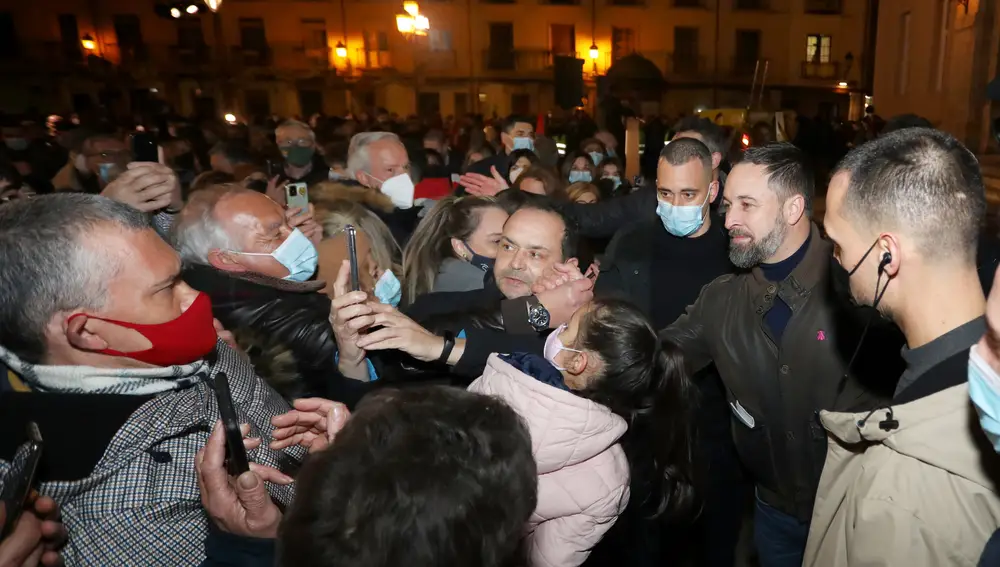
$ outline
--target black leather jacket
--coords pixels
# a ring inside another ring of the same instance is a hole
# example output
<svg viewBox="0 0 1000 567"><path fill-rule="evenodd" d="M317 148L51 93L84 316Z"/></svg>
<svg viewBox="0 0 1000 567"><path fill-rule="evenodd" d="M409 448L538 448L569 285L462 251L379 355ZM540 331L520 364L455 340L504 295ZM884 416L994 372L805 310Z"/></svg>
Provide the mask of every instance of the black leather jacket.
<svg viewBox="0 0 1000 567"><path fill-rule="evenodd" d="M294 282L257 275L232 275L204 265L186 266L182 274L184 281L193 288L209 295L212 303L214 316L229 330L235 333L247 332L264 339L268 345L281 345L292 351L301 377L301 387L285 394L294 397L305 395L318 395L341 401L351 406L372 387L369 383L348 379L339 374L335 361L337 347L329 320L331 300L317 290L323 286L316 282Z"/></svg>

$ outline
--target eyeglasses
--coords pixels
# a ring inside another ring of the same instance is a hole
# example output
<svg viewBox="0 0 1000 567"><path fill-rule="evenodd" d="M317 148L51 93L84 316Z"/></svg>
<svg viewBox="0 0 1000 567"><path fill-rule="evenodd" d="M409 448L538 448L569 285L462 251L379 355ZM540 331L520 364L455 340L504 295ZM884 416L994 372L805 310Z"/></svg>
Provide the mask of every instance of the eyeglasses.
<svg viewBox="0 0 1000 567"><path fill-rule="evenodd" d="M297 146L298 147L308 147L313 145L313 140L307 137L293 140L289 140L283 141L278 144L279 148L285 149Z"/></svg>

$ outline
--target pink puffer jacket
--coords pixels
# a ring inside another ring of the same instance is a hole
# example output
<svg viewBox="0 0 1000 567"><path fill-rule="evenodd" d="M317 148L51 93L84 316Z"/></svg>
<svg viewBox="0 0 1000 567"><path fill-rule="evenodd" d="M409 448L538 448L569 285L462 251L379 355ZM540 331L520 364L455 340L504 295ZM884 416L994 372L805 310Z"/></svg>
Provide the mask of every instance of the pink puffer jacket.
<svg viewBox="0 0 1000 567"><path fill-rule="evenodd" d="M469 390L502 398L524 419L529 429L538 470L538 505L529 522L528 546L531 567L577 566L585 561L593 547L611 527L629 500L629 468L624 452L617 442L627 429L626 422L605 407L571 393L540 382L492 354L489 358L483 375L470 385Z"/></svg>

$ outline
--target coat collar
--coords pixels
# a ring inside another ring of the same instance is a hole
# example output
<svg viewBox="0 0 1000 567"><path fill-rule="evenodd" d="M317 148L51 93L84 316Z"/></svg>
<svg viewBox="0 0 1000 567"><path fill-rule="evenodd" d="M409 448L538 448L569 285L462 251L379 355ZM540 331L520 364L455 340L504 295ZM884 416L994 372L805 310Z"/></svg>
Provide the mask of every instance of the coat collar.
<svg viewBox="0 0 1000 567"><path fill-rule="evenodd" d="M191 264L185 267L184 279L190 284L195 280L211 282L216 281L236 280L266 287L280 291L299 293L309 293L318 292L326 286L325 282L320 280L301 282L281 279L253 273L237 273L218 270L210 266L199 264ZM195 289L202 289L200 286L194 285Z"/></svg>
<svg viewBox="0 0 1000 567"><path fill-rule="evenodd" d="M799 264L783 282L771 282L764 275L759 265L751 270L751 290L753 297L752 301L755 311L760 314L769 310L776 296L780 297L794 312L798 311L819 284L824 281L829 271L829 264L833 246L824 239L817 226L813 223L811 227L810 239L805 255Z"/></svg>

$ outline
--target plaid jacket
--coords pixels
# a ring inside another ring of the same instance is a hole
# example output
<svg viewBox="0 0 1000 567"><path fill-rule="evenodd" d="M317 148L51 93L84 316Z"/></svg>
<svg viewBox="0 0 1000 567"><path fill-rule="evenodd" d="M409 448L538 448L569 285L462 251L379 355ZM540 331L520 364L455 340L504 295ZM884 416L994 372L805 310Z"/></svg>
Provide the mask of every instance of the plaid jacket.
<svg viewBox="0 0 1000 567"><path fill-rule="evenodd" d="M52 497L61 507L63 520L69 532L69 542L62 555L67 565L165 567L197 566L205 557L204 546L209 520L201 505L194 463L195 454L206 442L211 429L220 414L211 384L203 380L190 388L162 394L141 406L115 435L102 458L88 478L79 481L43 483L38 492ZM288 404L258 377L247 359L220 341L217 349L218 358L211 370L212 378L220 369L228 374L235 407L242 422L250 422L252 436L265 438L261 447L249 453L250 460L289 471L305 454L298 446L283 453L269 450L266 442L272 430L269 418L289 410ZM272 495L280 504L289 505L293 496L293 487L269 486ZM0 460L0 479L6 474L10 463Z"/></svg>

